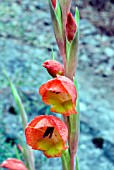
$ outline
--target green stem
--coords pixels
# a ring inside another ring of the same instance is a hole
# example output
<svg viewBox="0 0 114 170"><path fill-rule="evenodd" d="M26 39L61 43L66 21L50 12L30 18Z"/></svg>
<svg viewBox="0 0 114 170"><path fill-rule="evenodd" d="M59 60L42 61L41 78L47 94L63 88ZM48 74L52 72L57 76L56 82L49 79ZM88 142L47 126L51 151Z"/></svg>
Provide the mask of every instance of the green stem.
<svg viewBox="0 0 114 170"><path fill-rule="evenodd" d="M75 155L72 153L70 153L70 170L74 170L74 159Z"/></svg>
<svg viewBox="0 0 114 170"><path fill-rule="evenodd" d="M68 149L64 151L63 150L61 158L62 164L62 170L70 170L70 158L69 149Z"/></svg>

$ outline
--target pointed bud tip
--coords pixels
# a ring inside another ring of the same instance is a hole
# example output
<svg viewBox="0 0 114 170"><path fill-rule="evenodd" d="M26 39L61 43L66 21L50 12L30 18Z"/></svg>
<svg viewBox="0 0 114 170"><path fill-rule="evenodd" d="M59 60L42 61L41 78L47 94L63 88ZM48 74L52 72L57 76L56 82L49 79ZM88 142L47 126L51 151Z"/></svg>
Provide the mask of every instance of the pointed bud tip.
<svg viewBox="0 0 114 170"><path fill-rule="evenodd" d="M73 39L76 32L77 26L74 18L71 12L70 11L67 15L66 29L66 34L68 41L74 40Z"/></svg>
<svg viewBox="0 0 114 170"><path fill-rule="evenodd" d="M47 69L49 68L49 64L48 61L46 61L41 65Z"/></svg>
<svg viewBox="0 0 114 170"><path fill-rule="evenodd" d="M57 0L51 0L53 8L56 9L56 6Z"/></svg>

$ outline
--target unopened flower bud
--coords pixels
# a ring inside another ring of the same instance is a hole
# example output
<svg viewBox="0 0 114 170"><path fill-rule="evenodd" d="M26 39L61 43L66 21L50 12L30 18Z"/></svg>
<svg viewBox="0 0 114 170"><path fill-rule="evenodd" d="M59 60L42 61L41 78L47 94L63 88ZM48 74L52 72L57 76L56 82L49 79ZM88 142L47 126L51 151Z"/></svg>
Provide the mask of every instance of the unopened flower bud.
<svg viewBox="0 0 114 170"><path fill-rule="evenodd" d="M57 61L53 60L47 60L41 65L46 68L48 72L52 77L56 77L57 75L58 74L63 76L64 74L64 69L62 65L62 64Z"/></svg>
<svg viewBox="0 0 114 170"><path fill-rule="evenodd" d="M56 0L51 0L53 8L55 9L56 7L56 2L57 4Z"/></svg>
<svg viewBox="0 0 114 170"><path fill-rule="evenodd" d="M9 158L5 160L0 164L0 168L3 168L1 167L6 168L9 170L28 170L22 161L14 158Z"/></svg>
<svg viewBox="0 0 114 170"><path fill-rule="evenodd" d="M66 35L69 42L72 40L73 40L74 36L76 32L76 28L77 28L75 20L71 12L70 11L67 15L66 29Z"/></svg>

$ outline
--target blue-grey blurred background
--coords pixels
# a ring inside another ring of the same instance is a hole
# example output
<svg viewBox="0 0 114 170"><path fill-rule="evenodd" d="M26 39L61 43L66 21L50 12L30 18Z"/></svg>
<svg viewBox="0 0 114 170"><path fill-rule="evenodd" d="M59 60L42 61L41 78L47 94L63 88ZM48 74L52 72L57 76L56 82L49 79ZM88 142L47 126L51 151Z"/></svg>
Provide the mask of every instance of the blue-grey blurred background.
<svg viewBox="0 0 114 170"><path fill-rule="evenodd" d="M61 59L54 35L49 11L48 0L4 0L0 0L0 163L8 157L13 157L17 158L17 153L18 151L16 146L19 142L20 136L24 137L21 122L18 115L16 105L13 98L7 81L1 69L5 68L12 81L14 82L18 90L30 120L35 116L39 114L50 114L49 107L44 105L41 101L41 99L38 93L38 89L42 83L46 82L47 80L51 78L43 67L41 66L44 61L52 57L51 50L51 44L52 46L57 60L61 61ZM78 66L76 74L79 86L80 97L81 123L80 141L79 142L78 155L80 167L80 170L114 170L114 0L73 0L71 10L74 14L76 5L79 9L81 18L80 25L80 42ZM39 170L61 170L60 159L46 159L41 152L35 151L36 161L36 168ZM21 159L22 157L21 152L19 154Z"/></svg>

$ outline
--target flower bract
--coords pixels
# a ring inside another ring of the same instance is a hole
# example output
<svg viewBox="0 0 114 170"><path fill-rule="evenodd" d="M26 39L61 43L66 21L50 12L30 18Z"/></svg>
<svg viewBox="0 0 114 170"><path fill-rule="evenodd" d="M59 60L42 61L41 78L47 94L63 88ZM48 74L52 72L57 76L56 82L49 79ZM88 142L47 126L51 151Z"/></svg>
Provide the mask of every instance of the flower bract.
<svg viewBox="0 0 114 170"><path fill-rule="evenodd" d="M51 105L51 107L50 111L55 112L69 116L71 114L76 114L76 110L75 110L77 94L76 89L73 82L68 78L64 76L57 75L57 78L55 78L42 85L39 90L40 95L42 96L42 100L45 104L50 105Z"/></svg>
<svg viewBox="0 0 114 170"><path fill-rule="evenodd" d="M25 130L26 141L28 145L32 147L32 149L39 150L43 151L44 155L49 158L52 157L59 157L61 156L61 152L67 148L66 143L68 136L68 130L66 124L63 122L58 118L54 116L50 115L42 115L34 118L28 125Z"/></svg>

